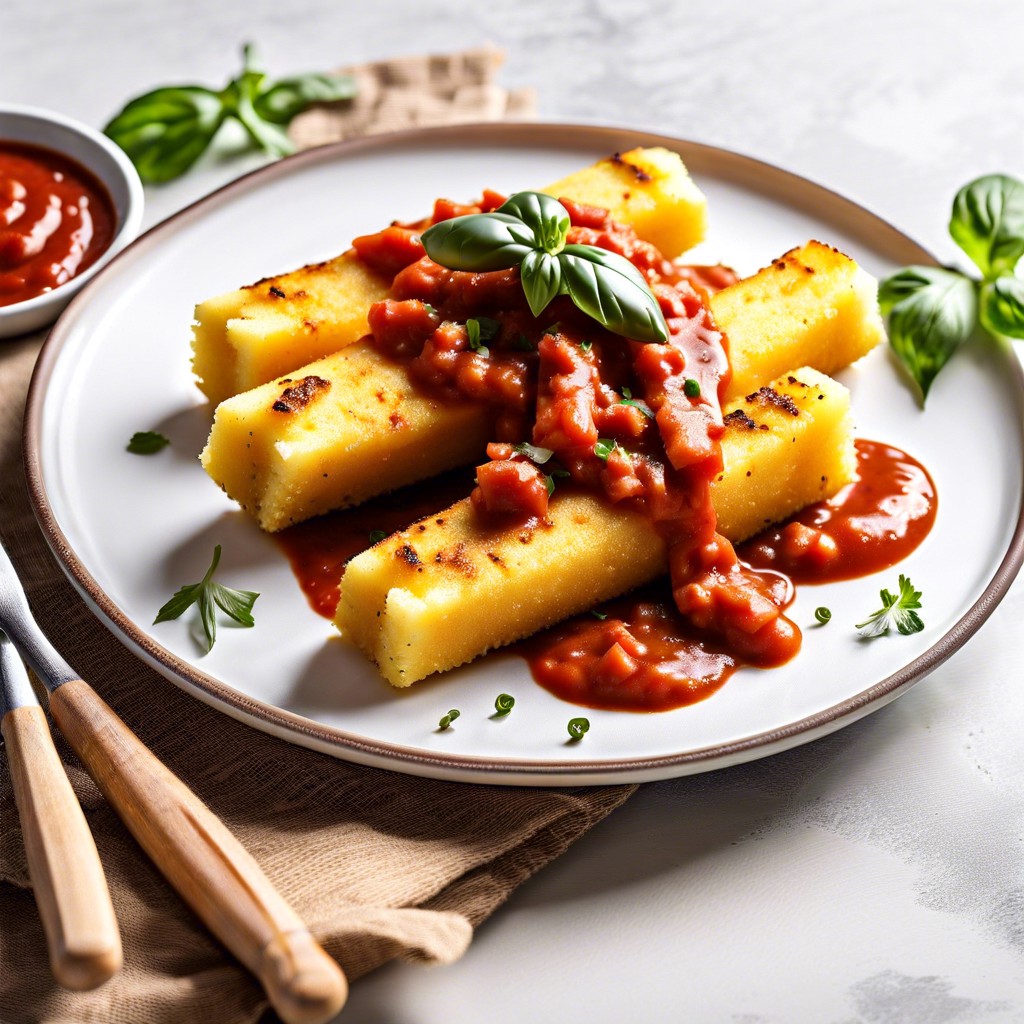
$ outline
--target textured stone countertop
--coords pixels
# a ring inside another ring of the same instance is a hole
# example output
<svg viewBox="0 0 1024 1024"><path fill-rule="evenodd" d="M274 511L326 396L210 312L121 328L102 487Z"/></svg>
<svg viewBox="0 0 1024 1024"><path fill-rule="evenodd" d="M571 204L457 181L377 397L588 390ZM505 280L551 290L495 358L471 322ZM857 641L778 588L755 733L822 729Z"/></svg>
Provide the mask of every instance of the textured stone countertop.
<svg viewBox="0 0 1024 1024"><path fill-rule="evenodd" d="M682 1021L743 1024L932 1024L1024 1021L1024 689L1022 685L1024 586L1018 583L970 644L897 702L829 738L769 759L707 775L650 785L523 888L483 927L465 959L446 969L391 966L357 985L343 1019L368 1024L511 1024L523 1021ZM944 259L955 255L944 229L954 190L975 175L997 170L1024 175L1024 79L1010 49L1024 37L1024 7L1003 2L828 3L796 0L767 4L745 0L472 3L468 0L381 0L361 5L312 0L149 3L82 0L73 5L7 0L0 37L0 99L47 106L99 126L130 96L162 81L218 81L234 65L240 41L255 39L274 71L308 70L406 52L449 51L489 41L509 51L503 84L535 86L542 118L615 123L653 129L739 150L821 181L885 216ZM148 195L150 224L260 161L210 161L181 182Z"/></svg>

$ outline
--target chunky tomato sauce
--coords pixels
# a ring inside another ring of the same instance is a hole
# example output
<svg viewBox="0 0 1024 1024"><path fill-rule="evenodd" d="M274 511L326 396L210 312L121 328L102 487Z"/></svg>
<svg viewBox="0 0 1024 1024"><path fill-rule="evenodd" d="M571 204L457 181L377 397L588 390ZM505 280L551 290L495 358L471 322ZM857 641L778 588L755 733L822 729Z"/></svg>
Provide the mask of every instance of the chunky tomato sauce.
<svg viewBox="0 0 1024 1024"><path fill-rule="evenodd" d="M112 203L104 188L88 171L67 157L40 147L0 141L0 307L42 295L74 277L94 263L114 238L115 218Z"/></svg>
<svg viewBox="0 0 1024 1024"><path fill-rule="evenodd" d="M488 449L489 462L479 467L471 500L479 517L501 525L545 516L551 489L559 478L602 494L609 502L643 510L668 541L670 574L676 609L690 624L726 642L735 654L755 664L782 664L800 648L800 630L784 616L778 590L741 566L731 543L717 533L710 484L722 469L720 438L724 430L719 396L730 378L725 338L714 323L705 299L709 292L733 279L726 268L679 268L600 209L562 200L571 218L567 243L597 246L625 257L645 276L661 308L670 334L665 344L643 344L612 335L563 296L555 299L538 319L531 314L516 269L484 273L454 272L435 263L418 250L420 225L392 227L353 243L360 256L380 272L394 273L391 297L372 306L368 319L374 342L384 353L405 362L416 382L448 400L485 402L497 410L496 440ZM431 220L497 208L504 197L489 192L477 207L439 203ZM526 442L548 453L541 463L516 446Z"/></svg>
<svg viewBox="0 0 1024 1024"><path fill-rule="evenodd" d="M649 590L607 606L600 615L584 615L518 645L539 683L566 700L592 707L639 711L665 710L698 701L718 688L740 663L769 668L786 662L800 649L800 629L783 614L794 596L788 572L800 579L825 579L868 572L902 558L927 533L934 515L934 491L921 486L928 475L906 456L894 470L894 450L861 442L862 483L743 548L744 562L717 529L710 487L722 468L720 395L728 381L727 341L713 322L706 298L737 278L726 267L679 267L600 210L562 200L572 219L568 242L595 245L623 255L646 277L666 319L670 337L664 344L640 344L611 334L560 296L536 319L526 303L517 270L476 273L447 270L425 256L419 235L431 222L499 207L505 197L487 192L479 204L467 206L439 200L430 219L355 239L354 249L368 265L394 278L390 297L370 308L369 325L376 348L404 364L419 386L442 400L483 402L495 409L495 435L470 496L477 515L497 526L544 518L552 490L568 484L602 494L608 502L644 511L667 541L672 603ZM348 559L370 544L370 531L393 532L465 495L465 477L450 477L445 497L430 485L356 509L334 514L278 535L314 608L330 617L337 602L339 580ZM877 538L869 556L862 534L865 529Z"/></svg>
<svg viewBox="0 0 1024 1024"><path fill-rule="evenodd" d="M859 480L846 486L831 499L810 506L783 524L765 532L740 547L741 556L753 565L780 570L799 583L823 583L855 578L884 569L906 558L925 539L934 524L937 508L937 497L934 484L925 468L908 454L892 446L868 440L856 440Z"/></svg>

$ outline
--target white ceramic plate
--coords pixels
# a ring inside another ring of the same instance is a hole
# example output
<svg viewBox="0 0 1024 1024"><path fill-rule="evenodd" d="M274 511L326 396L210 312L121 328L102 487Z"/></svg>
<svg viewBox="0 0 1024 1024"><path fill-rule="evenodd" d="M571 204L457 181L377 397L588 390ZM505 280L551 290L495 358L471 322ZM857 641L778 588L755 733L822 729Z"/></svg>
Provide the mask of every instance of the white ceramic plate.
<svg viewBox="0 0 1024 1024"><path fill-rule="evenodd" d="M1002 352L976 347L959 355L935 385L924 414L883 349L847 372L860 436L892 442L924 461L937 483L940 504L933 534L897 569L853 582L801 589L790 615L805 628L804 650L790 665L771 671L743 670L703 703L659 715L581 711L536 686L519 657L499 653L401 692L392 689L309 608L279 550L210 482L196 462L211 416L189 376L189 337L194 302L244 283L339 253L358 234L425 213L436 196L471 197L485 187L508 191L541 185L619 149L661 144L679 151L709 199L712 228L696 259L725 261L748 274L811 236L839 246L875 275L930 258L921 248L864 209L801 178L733 153L655 135L608 128L555 125L491 125L409 133L316 149L243 178L149 232L101 273L72 304L49 337L32 389L27 422L27 465L41 523L69 575L113 632L173 681L228 714L279 736L347 759L424 775L490 783L553 785L649 780L711 769L775 752L838 729L888 702L959 647L996 605L1022 561L1022 444L1019 366ZM260 592L254 630L223 628L213 653L201 657L184 620L151 626L155 612L178 586L201 577L215 543L224 545L221 581ZM880 586L893 586L901 570L923 591L925 632L864 643L852 626L877 606ZM158 429L171 437L173 447L150 459L127 454L125 444L135 430ZM584 712L592 726L582 743L567 743L566 721ZM516 709L503 721L490 718L497 693L514 694ZM813 609L823 603L834 612L828 628L813 628ZM462 710L454 729L438 732L437 719L453 706Z"/></svg>

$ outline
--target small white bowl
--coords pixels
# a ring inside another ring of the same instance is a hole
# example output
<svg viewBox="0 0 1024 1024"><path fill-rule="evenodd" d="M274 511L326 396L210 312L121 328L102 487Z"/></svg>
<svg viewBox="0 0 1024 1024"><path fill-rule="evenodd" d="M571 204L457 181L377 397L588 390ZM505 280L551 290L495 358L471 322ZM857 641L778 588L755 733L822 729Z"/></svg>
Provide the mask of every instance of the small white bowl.
<svg viewBox="0 0 1024 1024"><path fill-rule="evenodd" d="M54 290L23 301L0 307L0 338L13 336L46 326L53 322L77 291L120 251L138 235L141 223L144 203L143 189L137 171L122 150L104 135L86 125L57 113L28 106L0 104L0 141L24 143L52 150L71 158L93 174L106 188L114 207L116 223L115 235L110 245L91 266Z"/></svg>

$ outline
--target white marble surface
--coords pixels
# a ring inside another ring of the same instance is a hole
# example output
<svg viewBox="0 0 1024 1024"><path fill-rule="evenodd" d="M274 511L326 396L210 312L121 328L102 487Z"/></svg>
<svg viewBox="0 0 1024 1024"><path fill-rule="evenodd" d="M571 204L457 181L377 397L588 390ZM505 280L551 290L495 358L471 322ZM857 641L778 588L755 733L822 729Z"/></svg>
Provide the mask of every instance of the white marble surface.
<svg viewBox="0 0 1024 1024"><path fill-rule="evenodd" d="M1024 689L1021 684L1023 588L1019 583L970 645L895 704L827 740L764 761L702 777L649 786L522 889L486 924L463 961L442 970L395 965L358 984L342 1019L377 1024L563 1021L826 1022L830 1024L980 1024L1024 1020ZM198 2L6 0L0 22L0 98L47 106L100 126L128 97L161 81L219 81L234 65L238 43L255 39L275 72L329 67L354 60L495 42L509 51L504 83L536 86L543 117L614 122L665 131L744 151L829 184L886 216L945 258L956 254L944 231L950 198L964 180L995 169L1024 176L1024 86L1014 48L1024 33L1024 8L1004 2L731 2L727 0L475 3L466 0L378 0L366 5L323 0ZM228 162L221 153L183 181L148 194L150 224L256 163L257 157Z"/></svg>

